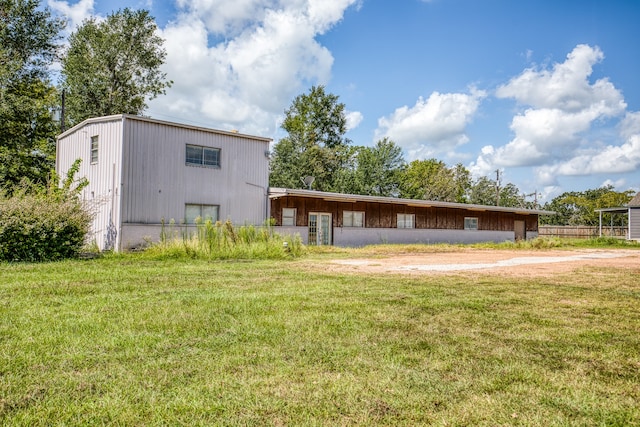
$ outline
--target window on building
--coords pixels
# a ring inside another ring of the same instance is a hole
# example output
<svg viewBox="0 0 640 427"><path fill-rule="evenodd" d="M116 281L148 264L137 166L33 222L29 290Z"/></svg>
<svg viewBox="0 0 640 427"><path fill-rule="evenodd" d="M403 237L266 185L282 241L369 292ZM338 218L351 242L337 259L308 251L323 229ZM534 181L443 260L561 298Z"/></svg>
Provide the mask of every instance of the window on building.
<svg viewBox="0 0 640 427"><path fill-rule="evenodd" d="M296 226L296 209L294 208L283 208L282 211L282 225L285 226Z"/></svg>
<svg viewBox="0 0 640 427"><path fill-rule="evenodd" d="M98 151L99 145L98 136L96 135L91 137L90 152L90 163L95 165L98 161Z"/></svg>
<svg viewBox="0 0 640 427"><path fill-rule="evenodd" d="M208 219L214 223L218 221L219 213L219 205L192 204L185 204L185 223L190 224L195 224L198 217L205 223Z"/></svg>
<svg viewBox="0 0 640 427"><path fill-rule="evenodd" d="M397 214L397 228L415 228L414 214Z"/></svg>
<svg viewBox="0 0 640 427"><path fill-rule="evenodd" d="M220 149L208 147L186 144L186 164L191 165L196 165L216 168L220 168Z"/></svg>
<svg viewBox="0 0 640 427"><path fill-rule="evenodd" d="M464 222L464 229L467 230L478 230L478 218L474 217L465 217Z"/></svg>
<svg viewBox="0 0 640 427"><path fill-rule="evenodd" d="M343 227L364 227L364 212L356 211L343 211Z"/></svg>

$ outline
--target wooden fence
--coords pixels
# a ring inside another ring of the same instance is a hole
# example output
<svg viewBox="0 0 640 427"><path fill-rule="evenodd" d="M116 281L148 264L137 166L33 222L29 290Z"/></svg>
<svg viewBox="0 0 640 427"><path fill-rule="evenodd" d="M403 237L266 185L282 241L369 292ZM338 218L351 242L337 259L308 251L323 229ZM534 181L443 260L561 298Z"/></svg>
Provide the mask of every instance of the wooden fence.
<svg viewBox="0 0 640 427"><path fill-rule="evenodd" d="M596 238L600 236L599 227L595 226L539 226L539 236L544 237L578 238ZM612 227L603 225L602 230L602 236L608 237L625 238L627 237L628 229L626 226L618 226Z"/></svg>

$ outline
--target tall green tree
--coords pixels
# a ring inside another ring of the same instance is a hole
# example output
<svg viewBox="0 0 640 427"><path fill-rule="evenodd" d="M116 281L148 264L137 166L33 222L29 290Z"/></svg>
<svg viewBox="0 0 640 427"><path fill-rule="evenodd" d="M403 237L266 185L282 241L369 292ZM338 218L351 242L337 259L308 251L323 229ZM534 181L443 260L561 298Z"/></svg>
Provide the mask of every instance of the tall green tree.
<svg viewBox="0 0 640 427"><path fill-rule="evenodd" d="M372 147L359 147L355 156L355 162L356 164L351 177L350 186L345 192L374 196L395 197L399 196L400 190L400 182L402 174L406 166L401 148L388 138L381 139Z"/></svg>
<svg viewBox="0 0 640 427"><path fill-rule="evenodd" d="M49 79L49 68L58 55L60 38L59 34L64 25L62 20L53 18L48 8L41 8L37 0L0 0L0 186L10 193L16 184L25 179L35 182L45 182L54 164L56 125L52 119L51 112L58 100L56 91Z"/></svg>
<svg viewBox="0 0 640 427"><path fill-rule="evenodd" d="M165 93L172 83L161 69L166 57L166 52L163 47L163 39L157 35L157 27L154 19L147 10L133 10L125 8L108 16L106 20L98 22L93 18L85 21L69 38L69 47L62 61L63 86L66 90L67 116L72 125L87 118L122 113L140 115L147 107L146 101Z"/></svg>
<svg viewBox="0 0 640 427"><path fill-rule="evenodd" d="M421 199L438 201L457 202L461 203L465 201L465 195L470 184L470 173L460 164L450 169L445 163L436 159L428 159L426 160L416 160L410 163L402 175L401 184L401 197L413 199Z"/></svg>
<svg viewBox="0 0 640 427"><path fill-rule="evenodd" d="M324 86L313 86L308 93L297 96L286 113L282 128L289 134L275 144L271 162L270 187L303 188L302 178L306 176L316 177L312 189L323 191L341 191L344 187L344 169L350 167L353 157L353 151L349 140L345 138L346 126L345 105L338 102L338 96L325 92Z"/></svg>
<svg viewBox="0 0 640 427"><path fill-rule="evenodd" d="M519 207L526 207L525 199L516 185L512 183L508 183L498 187L495 181L485 177L481 177L473 183L470 189L469 203L490 206Z"/></svg>

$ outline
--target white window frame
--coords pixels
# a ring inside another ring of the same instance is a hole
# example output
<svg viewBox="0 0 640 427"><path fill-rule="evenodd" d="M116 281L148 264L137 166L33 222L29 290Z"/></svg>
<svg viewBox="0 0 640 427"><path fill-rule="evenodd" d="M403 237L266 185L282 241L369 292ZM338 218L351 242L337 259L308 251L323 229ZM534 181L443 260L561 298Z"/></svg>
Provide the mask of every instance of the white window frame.
<svg viewBox="0 0 640 427"><path fill-rule="evenodd" d="M295 208L283 208L282 211L282 226L296 226L296 221L297 209Z"/></svg>
<svg viewBox="0 0 640 427"><path fill-rule="evenodd" d="M90 138L90 164L97 164L98 162L99 148L99 135L95 135Z"/></svg>
<svg viewBox="0 0 640 427"><path fill-rule="evenodd" d="M207 147L198 145L190 144L186 144L185 151L185 164L189 166L198 166L212 168L221 168L221 149L213 147ZM215 162L207 161L207 154L212 155L214 152L216 157ZM197 150L201 151L198 156L189 156L189 151L191 149L192 153Z"/></svg>
<svg viewBox="0 0 640 427"><path fill-rule="evenodd" d="M343 227L357 227L361 228L364 227L364 211L348 211L344 210L343 213L343 224L342 222Z"/></svg>
<svg viewBox="0 0 640 427"><path fill-rule="evenodd" d="M185 216L184 216L186 224L195 224L197 218L201 218L202 222L210 220L214 223L219 220L219 205L199 204L189 204L185 204ZM209 215L210 211L215 211L215 215Z"/></svg>
<svg viewBox="0 0 640 427"><path fill-rule="evenodd" d="M397 228L410 229L416 228L415 227L415 214L402 214L398 213L397 216Z"/></svg>
<svg viewBox="0 0 640 427"><path fill-rule="evenodd" d="M476 217L465 217L464 220L464 229L467 230L472 230L477 231L478 229L478 218Z"/></svg>

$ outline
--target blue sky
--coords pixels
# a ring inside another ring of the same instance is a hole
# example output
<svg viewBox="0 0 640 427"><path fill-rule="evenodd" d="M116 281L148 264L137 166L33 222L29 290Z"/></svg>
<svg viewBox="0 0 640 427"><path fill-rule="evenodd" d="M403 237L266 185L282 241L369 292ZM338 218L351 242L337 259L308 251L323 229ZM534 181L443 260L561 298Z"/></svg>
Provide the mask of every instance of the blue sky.
<svg viewBox="0 0 640 427"><path fill-rule="evenodd" d="M165 96L151 101L147 114L155 118L266 136L276 141L284 135L278 125L294 97L307 92L312 85L323 84L347 106L350 128L347 136L357 145L370 145L387 136L403 148L406 161L435 158L452 165L462 163L477 176L495 177L495 170L500 169L503 181L515 183L525 193L538 192L543 203L565 191L580 191L611 183L618 190L640 190L640 29L640 1L570 0L557 1L471 0L159 0L140 1L48 0L48 5L57 13L69 17L69 32L87 16L103 17L121 7L146 8L156 17L168 54L165 69L174 84Z"/></svg>

